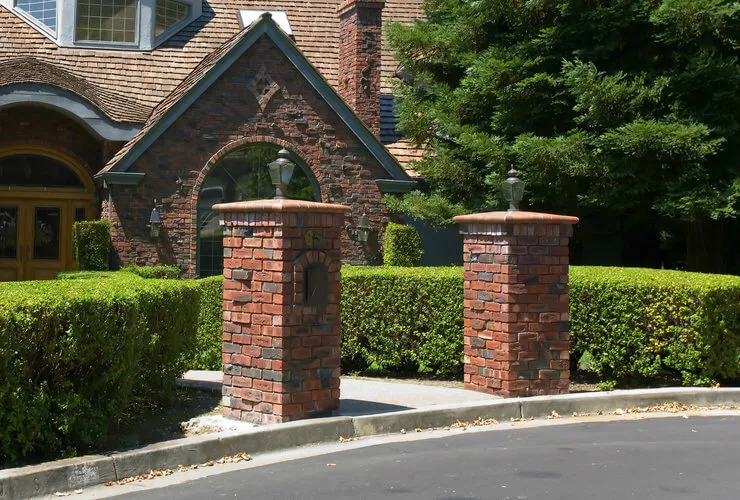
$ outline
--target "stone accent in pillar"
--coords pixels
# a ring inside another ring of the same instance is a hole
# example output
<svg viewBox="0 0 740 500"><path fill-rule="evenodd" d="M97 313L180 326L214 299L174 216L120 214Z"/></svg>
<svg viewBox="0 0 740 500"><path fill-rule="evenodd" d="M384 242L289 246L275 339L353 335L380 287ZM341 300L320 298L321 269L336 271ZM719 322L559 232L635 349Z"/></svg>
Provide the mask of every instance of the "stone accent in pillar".
<svg viewBox="0 0 740 500"><path fill-rule="evenodd" d="M224 243L223 412L226 416L263 424L276 423L329 414L339 406L340 362L340 293L341 235L348 206L289 200L258 200L217 205L212 208L220 214L220 222L224 229Z"/></svg>
<svg viewBox="0 0 740 500"><path fill-rule="evenodd" d="M569 359L569 295L568 291L569 239L578 218L527 212L493 212L455 217L464 239L464 380L466 389L509 397L558 394L567 394L570 382Z"/></svg>

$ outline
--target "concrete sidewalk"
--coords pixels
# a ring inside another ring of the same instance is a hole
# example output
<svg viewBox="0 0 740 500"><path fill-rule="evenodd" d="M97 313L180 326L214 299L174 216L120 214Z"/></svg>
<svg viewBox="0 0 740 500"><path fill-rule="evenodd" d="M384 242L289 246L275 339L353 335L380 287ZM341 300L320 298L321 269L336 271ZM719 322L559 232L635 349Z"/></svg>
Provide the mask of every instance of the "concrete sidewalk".
<svg viewBox="0 0 740 500"><path fill-rule="evenodd" d="M343 377L341 381L341 389L340 408L336 416L356 416L387 413L433 406L496 400L499 397L466 390L432 385L427 385L359 379ZM178 383L179 386L210 390L221 393L222 371L206 371L192 370L185 373Z"/></svg>

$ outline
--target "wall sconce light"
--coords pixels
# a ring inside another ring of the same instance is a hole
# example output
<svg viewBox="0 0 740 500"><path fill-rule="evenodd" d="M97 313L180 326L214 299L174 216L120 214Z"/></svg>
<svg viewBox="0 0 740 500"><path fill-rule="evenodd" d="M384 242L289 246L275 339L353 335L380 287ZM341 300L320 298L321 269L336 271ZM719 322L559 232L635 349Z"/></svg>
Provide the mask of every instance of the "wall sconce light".
<svg viewBox="0 0 740 500"><path fill-rule="evenodd" d="M156 207L156 199L155 202L155 206L152 210L150 217L148 226L150 229L150 235L152 239L156 239L159 237L161 225L162 225L160 213Z"/></svg>
<svg viewBox="0 0 740 500"><path fill-rule="evenodd" d="M369 238L370 233L372 229L370 224L369 219L364 212L359 218L357 227L356 232L356 236L357 240L361 243L367 243Z"/></svg>
<svg viewBox="0 0 740 500"><path fill-rule="evenodd" d="M275 199L287 199L286 193L287 187L292 177L296 165L290 161L290 152L285 149L281 149L278 153L278 159L268 165L271 182L276 187Z"/></svg>
<svg viewBox="0 0 740 500"><path fill-rule="evenodd" d="M508 173L509 177L504 182L502 187L504 196L510 205L508 211L519 211L520 209L519 205L523 197L526 183L522 180L518 178L518 172L512 167Z"/></svg>

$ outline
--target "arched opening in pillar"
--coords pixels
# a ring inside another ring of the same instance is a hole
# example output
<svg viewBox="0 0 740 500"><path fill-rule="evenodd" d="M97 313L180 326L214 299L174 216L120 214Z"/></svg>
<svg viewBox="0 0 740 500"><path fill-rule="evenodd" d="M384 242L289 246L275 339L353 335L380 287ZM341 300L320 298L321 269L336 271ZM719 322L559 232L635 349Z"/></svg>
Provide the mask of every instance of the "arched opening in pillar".
<svg viewBox="0 0 740 500"><path fill-rule="evenodd" d="M222 274L223 268L223 236L218 220L218 215L212 211L213 204L272 198L276 191L270 180L268 164L276 160L280 146L266 143L248 145L231 152L218 161L204 180L199 193L197 208L197 274L202 277ZM312 201L321 201L319 185L308 166L294 154L290 159L297 165L287 189L287 196L292 199Z"/></svg>

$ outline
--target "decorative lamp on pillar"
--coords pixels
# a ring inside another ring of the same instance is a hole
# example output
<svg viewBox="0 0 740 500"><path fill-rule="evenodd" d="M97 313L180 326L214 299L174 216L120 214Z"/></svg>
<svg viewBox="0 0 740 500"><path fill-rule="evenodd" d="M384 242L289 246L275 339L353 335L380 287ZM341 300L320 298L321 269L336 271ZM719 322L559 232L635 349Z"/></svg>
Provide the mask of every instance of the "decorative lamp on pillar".
<svg viewBox="0 0 740 500"><path fill-rule="evenodd" d="M509 177L503 182L503 194L509 203L509 207L508 211L519 211L520 209L519 205L523 197L526 183L522 180L518 178L518 173L513 167L508 173Z"/></svg>
<svg viewBox="0 0 740 500"><path fill-rule="evenodd" d="M357 240L361 243L367 243L372 228L369 221L368 216L364 213L359 217L358 224L356 231Z"/></svg>
<svg viewBox="0 0 740 500"><path fill-rule="evenodd" d="M275 199L287 199L286 190L295 169L295 164L290 161L290 152L285 149L281 149L278 153L278 159L268 165L271 181L276 188Z"/></svg>
<svg viewBox="0 0 740 500"><path fill-rule="evenodd" d="M159 236L161 225L161 217L159 212L156 206L156 199L155 202L155 206L152 210L149 221L150 235L152 239L157 239Z"/></svg>

